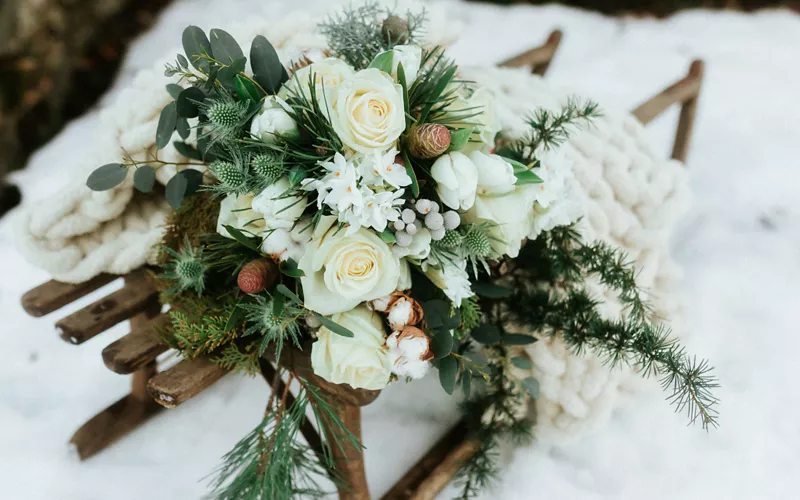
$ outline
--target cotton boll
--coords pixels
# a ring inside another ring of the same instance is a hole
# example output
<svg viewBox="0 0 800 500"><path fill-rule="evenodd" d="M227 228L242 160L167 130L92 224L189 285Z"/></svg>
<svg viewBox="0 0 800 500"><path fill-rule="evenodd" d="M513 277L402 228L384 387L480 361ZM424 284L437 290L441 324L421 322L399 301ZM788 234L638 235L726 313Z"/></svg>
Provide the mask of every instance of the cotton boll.
<svg viewBox="0 0 800 500"><path fill-rule="evenodd" d="M375 311L382 312L386 312L392 299L392 295L387 295L387 296L376 299L370 302L368 305L370 307Z"/></svg>
<svg viewBox="0 0 800 500"><path fill-rule="evenodd" d="M430 341L423 331L415 327L406 326L402 330L393 332L386 340L385 344L388 349L387 356L388 363L392 372L398 376L418 379L424 377L430 367L430 361L433 357L430 347Z"/></svg>
<svg viewBox="0 0 800 500"><path fill-rule="evenodd" d="M391 328L396 331L401 329L406 326L413 326L422 321L424 314L421 305L411 297L402 292L395 292L391 297L386 310L388 314L387 320Z"/></svg>

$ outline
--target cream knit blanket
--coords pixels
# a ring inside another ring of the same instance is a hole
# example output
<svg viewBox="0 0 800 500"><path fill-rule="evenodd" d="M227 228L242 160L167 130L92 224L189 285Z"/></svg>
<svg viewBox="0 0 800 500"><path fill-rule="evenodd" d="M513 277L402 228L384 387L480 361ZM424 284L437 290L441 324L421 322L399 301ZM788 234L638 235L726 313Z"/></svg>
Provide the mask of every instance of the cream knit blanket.
<svg viewBox="0 0 800 500"><path fill-rule="evenodd" d="M82 282L102 272L123 274L152 261L169 208L162 196L134 194L132 178L108 192L92 192L83 185L88 174L99 165L120 160L124 151L137 161L155 155L154 136L160 110L170 99L164 87L173 80L163 76L163 66L181 50L177 47L149 70L140 72L129 87L121 93L115 103L102 111L102 127L87 154L83 169L74 173L74 182L48 203L27 207L18 216L18 240L21 252L33 263L49 271L56 279L68 282ZM662 159L646 142L641 125L629 114L602 107L604 116L591 128L575 134L564 147L579 182L585 215L582 232L587 240L600 239L624 248L640 268L639 278L643 288L650 291L656 313L669 320L679 334L679 306L671 286L679 272L667 252L667 243L675 220L685 210L686 187L682 164ZM594 356L572 356L558 339L538 342L528 350L534 362L534 371L541 384L537 429L540 436L565 437L604 421L615 406L618 394L632 378L628 369L611 371ZM538 107L558 108L570 94L523 70L488 68L464 68L465 76L494 91L505 135L513 135L524 129L523 114ZM245 47L256 34L264 34L276 47L284 60L298 57L302 49L324 48L325 42L314 30L317 19L299 13L277 23L259 19L227 29ZM429 8L429 38L432 43L447 43L457 34L458 27L449 22L441 9ZM171 145L157 153L165 161L183 160ZM606 314L617 315L621 307L613 297L607 297ZM158 182L165 183L175 171L167 167L158 170Z"/></svg>

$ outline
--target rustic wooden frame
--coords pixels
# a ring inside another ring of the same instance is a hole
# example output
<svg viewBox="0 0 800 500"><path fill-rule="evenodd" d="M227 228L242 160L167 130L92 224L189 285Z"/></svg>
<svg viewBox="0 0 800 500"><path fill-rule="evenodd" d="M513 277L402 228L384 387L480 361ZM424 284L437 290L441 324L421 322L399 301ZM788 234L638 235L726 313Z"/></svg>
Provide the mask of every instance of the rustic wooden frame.
<svg viewBox="0 0 800 500"><path fill-rule="evenodd" d="M157 291L145 268L126 275L122 288L56 322L57 331L65 341L79 345L123 321L130 320L131 332L107 346L102 353L104 363L112 372L131 375L131 392L92 418L76 431L70 441L81 459L91 457L138 426L164 408L174 408L209 387L225 375L226 371L206 357L184 360L163 371L157 371L156 358L168 348L158 340L157 330L168 325L168 317L161 312ZM451 480L464 462L478 449L479 443L470 438L463 423L459 423L429 450L382 498L388 500L410 499L423 500L433 499ZM275 365L310 378L330 397L340 419L354 436L361 438L361 407L374 401L380 393L330 383L314 375L308 354L294 348L285 348L279 360L267 355L261 362L261 373L273 389L292 398ZM673 104L683 103L672 157L685 160L702 80L702 62L695 61L686 77L637 108L633 114L645 124ZM54 312L115 280L118 276L104 274L84 283L70 284L51 281L32 289L22 297L22 306L30 315L38 317ZM337 474L346 484L339 491L340 500L366 500L370 498L361 449L346 445L332 448ZM533 74L544 75L562 39L561 31L553 31L543 45L505 61L500 65L512 67L529 66ZM300 429L311 448L321 454L322 442L319 431L308 421ZM327 431L340 432L337 426L330 426Z"/></svg>

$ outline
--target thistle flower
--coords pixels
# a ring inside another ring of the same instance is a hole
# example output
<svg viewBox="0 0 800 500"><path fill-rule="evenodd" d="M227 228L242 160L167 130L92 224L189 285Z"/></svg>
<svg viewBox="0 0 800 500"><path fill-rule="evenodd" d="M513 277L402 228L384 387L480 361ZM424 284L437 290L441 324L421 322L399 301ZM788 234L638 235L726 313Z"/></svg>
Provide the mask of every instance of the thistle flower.
<svg viewBox="0 0 800 500"><path fill-rule="evenodd" d="M293 344L299 346L301 332L299 320L302 316L302 310L292 303L281 300L280 306L276 308L275 299L268 295L253 295L255 302L242 302L239 306L245 313L247 327L243 336L258 335L263 336L259 349L259 354L263 355L270 343L274 343L277 360L280 356L285 340L289 339Z"/></svg>
<svg viewBox="0 0 800 500"><path fill-rule="evenodd" d="M167 292L171 294L182 292L186 290L194 290L198 295L202 295L205 285L205 274L207 267L202 254L202 249L194 249L186 236L182 247L179 252L166 246L166 251L171 258L169 262L164 265L165 272L161 276L161 277L175 282L174 286Z"/></svg>
<svg viewBox="0 0 800 500"><path fill-rule="evenodd" d="M447 230L444 237L439 242L440 245L445 248L451 249L459 247L463 241L463 236L457 231L451 230Z"/></svg>
<svg viewBox="0 0 800 500"><path fill-rule="evenodd" d="M213 137L213 141L226 141L235 138L239 132L247 117L247 106L246 102L236 102L229 94L223 93L219 93L219 99L207 100L200 105L200 112L208 118L208 122L202 123L207 131L199 138L206 137Z"/></svg>
<svg viewBox="0 0 800 500"><path fill-rule="evenodd" d="M281 155L277 152L269 151L269 152L256 155L251 161L251 165L255 173L265 182L271 184L281 175L283 171Z"/></svg>
<svg viewBox="0 0 800 500"><path fill-rule="evenodd" d="M213 163L208 167L225 187L232 189L236 189L242 186L245 181L245 174L237 165L232 162L220 160Z"/></svg>
<svg viewBox="0 0 800 500"><path fill-rule="evenodd" d="M463 242L469 256L481 259L489 257L492 252L490 239L484 230L479 226L474 226L463 236Z"/></svg>

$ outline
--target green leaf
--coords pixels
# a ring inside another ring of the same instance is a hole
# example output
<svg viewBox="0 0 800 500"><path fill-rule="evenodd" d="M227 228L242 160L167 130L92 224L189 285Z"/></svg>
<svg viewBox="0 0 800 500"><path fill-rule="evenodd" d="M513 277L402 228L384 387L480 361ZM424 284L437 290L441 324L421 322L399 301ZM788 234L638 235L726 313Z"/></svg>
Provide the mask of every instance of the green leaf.
<svg viewBox="0 0 800 500"><path fill-rule="evenodd" d="M379 54L372 60L368 66L368 68L372 68L377 69L385 73L391 74L392 70L394 55L394 51L390 50Z"/></svg>
<svg viewBox="0 0 800 500"><path fill-rule="evenodd" d="M288 78L288 74L281 63L277 53L272 45L265 37L259 35L254 38L251 46L250 55L250 60L254 75L255 81L269 94L273 94L277 92L280 87Z"/></svg>
<svg viewBox="0 0 800 500"><path fill-rule="evenodd" d="M531 397L535 400L539 398L539 385L538 380L532 377L528 377L522 381L522 386Z"/></svg>
<svg viewBox="0 0 800 500"><path fill-rule="evenodd" d="M133 178L135 188L144 193L149 193L151 192L155 182L155 170L149 166L141 166L136 169Z"/></svg>
<svg viewBox="0 0 800 500"><path fill-rule="evenodd" d="M383 241L389 244L393 244L396 243L396 238L393 232L387 227L383 232L381 232L379 236L380 236Z"/></svg>
<svg viewBox="0 0 800 500"><path fill-rule="evenodd" d="M205 93L200 88L194 87L189 87L181 92L176 101L176 111L179 116L186 118L196 118L199 114L199 109L198 105L204 101L205 97Z"/></svg>
<svg viewBox="0 0 800 500"><path fill-rule="evenodd" d="M511 295L512 290L508 288L488 283L479 282L472 284L472 289L477 295L488 298L494 299L507 297Z"/></svg>
<svg viewBox="0 0 800 500"><path fill-rule="evenodd" d="M405 71L401 61L397 67L397 79L401 85L402 89L404 104L404 110L406 118L406 129L410 128L412 121L409 110L409 99Z"/></svg>
<svg viewBox="0 0 800 500"><path fill-rule="evenodd" d="M288 259L280 263L279 268L282 273L288 276L293 278L297 278L304 277L305 275L304 271L298 268L297 262L292 259Z"/></svg>
<svg viewBox="0 0 800 500"><path fill-rule="evenodd" d="M177 99L180 94L183 90L183 88L179 85L172 83L166 85L166 89L167 91L173 99Z"/></svg>
<svg viewBox="0 0 800 500"><path fill-rule="evenodd" d="M473 339L482 344L488 345L498 343L501 339L500 331L493 325L486 323L484 323L471 331L471 335Z"/></svg>
<svg viewBox="0 0 800 500"><path fill-rule="evenodd" d="M471 391L471 382L472 376L469 372L462 373L461 385L462 383L462 389L465 399L469 399Z"/></svg>
<svg viewBox="0 0 800 500"><path fill-rule="evenodd" d="M255 241L258 238L252 238L248 236L240 230L232 226L228 225L223 225L223 226L231 236L234 239L246 247L257 252L260 251L259 246Z"/></svg>
<svg viewBox="0 0 800 500"><path fill-rule="evenodd" d="M282 284L277 284L276 290L281 294L286 297L294 303L298 305L302 306L302 302L298 296L293 292L289 288Z"/></svg>
<svg viewBox="0 0 800 500"><path fill-rule="evenodd" d="M528 370L532 369L532 364L530 360L526 357L518 356L520 357L515 357L511 359L512 364L516 367L523 370Z"/></svg>
<svg viewBox="0 0 800 500"><path fill-rule="evenodd" d="M457 151L463 148L468 142L470 137L474 130L473 126L453 131L450 131L450 135L451 141L449 146L448 151Z"/></svg>
<svg viewBox="0 0 800 500"><path fill-rule="evenodd" d="M118 163L109 163L98 168L90 174L86 182L87 187L94 191L104 191L112 188L122 183L125 179L127 175L127 169Z"/></svg>
<svg viewBox="0 0 800 500"><path fill-rule="evenodd" d="M173 145L178 152L178 153L187 158L202 161L203 157L201 153L196 149L187 143L178 141L174 141Z"/></svg>
<svg viewBox="0 0 800 500"><path fill-rule="evenodd" d="M353 332L328 318L315 312L311 313L322 323L322 325L332 332L344 337L352 338L354 336Z"/></svg>
<svg viewBox="0 0 800 500"><path fill-rule="evenodd" d="M519 334L505 334L502 338L503 344L511 346L528 345L536 342L538 340L534 337L529 335Z"/></svg>
<svg viewBox="0 0 800 500"><path fill-rule="evenodd" d="M452 334L448 331L444 330L437 330L430 342L430 347L434 355L434 359L440 359L446 357L452 352L454 341Z"/></svg>
<svg viewBox="0 0 800 500"><path fill-rule="evenodd" d="M237 75L234 80L234 85L236 90L237 96L240 101L247 100L258 103L261 99L260 92L254 84L241 75Z"/></svg>
<svg viewBox="0 0 800 500"><path fill-rule="evenodd" d="M280 318L283 314L285 302L285 296L281 294L276 294L272 299L272 312L273 316Z"/></svg>
<svg viewBox="0 0 800 500"><path fill-rule="evenodd" d="M243 72L246 66L247 61L246 57L243 56L233 61L229 67L232 72L236 75Z"/></svg>
<svg viewBox="0 0 800 500"><path fill-rule="evenodd" d="M536 184L541 183L544 181L530 170L516 171L515 175L517 179L515 185L532 184Z"/></svg>
<svg viewBox="0 0 800 500"><path fill-rule="evenodd" d="M206 35L203 30L196 26L189 26L183 30L182 39L182 43L185 54L193 66L199 70L207 73L209 69L209 61L205 59L198 59L198 55L211 55L211 45Z"/></svg>
<svg viewBox="0 0 800 500"><path fill-rule="evenodd" d="M180 54L177 54L177 60L180 67L185 70L189 68L189 63L187 59L184 55Z"/></svg>
<svg viewBox="0 0 800 500"><path fill-rule="evenodd" d="M193 169L186 169L178 173L187 179L187 185L185 193L185 197L194 194L203 182L203 175L200 171Z"/></svg>
<svg viewBox="0 0 800 500"><path fill-rule="evenodd" d="M177 209L180 205L185 196L188 182L185 176L176 173L168 182L165 189L166 198L168 202L173 209Z"/></svg>
<svg viewBox="0 0 800 500"><path fill-rule="evenodd" d="M439 379L443 388L447 394L452 395L454 390L455 383L458 370L458 361L451 355L450 355L440 360L439 365Z"/></svg>
<svg viewBox="0 0 800 500"><path fill-rule="evenodd" d="M306 178L307 173L306 169L300 166L296 166L291 169L288 174L289 181L291 186L295 186L299 184L302 180Z"/></svg>
<svg viewBox="0 0 800 500"><path fill-rule="evenodd" d="M438 81L431 94L430 99L423 109L418 120L418 123L424 123L433 106L437 103L441 95L454 77L457 67L453 66L447 70L439 81Z"/></svg>
<svg viewBox="0 0 800 500"><path fill-rule="evenodd" d="M241 297L237 304L233 308L225 325L224 331L228 332L234 329L240 322L240 320L243 320L245 315L245 311L239 306L243 299Z"/></svg>
<svg viewBox="0 0 800 500"><path fill-rule="evenodd" d="M230 65L244 56L242 51L235 39L228 33L220 29L212 29L210 32L210 39L211 53L216 60L226 65Z"/></svg>
<svg viewBox="0 0 800 500"><path fill-rule="evenodd" d="M176 110L176 105L174 101L163 108L159 118L156 134L156 145L157 149L162 149L168 145L172 135L175 130L178 116Z"/></svg>
<svg viewBox="0 0 800 500"><path fill-rule="evenodd" d="M189 137L190 133L190 127L186 118L180 117L179 116L176 126L177 131L180 137L185 140Z"/></svg>
<svg viewBox="0 0 800 500"><path fill-rule="evenodd" d="M450 314L450 306L446 301L438 299L423 302L422 305L425 319L429 327L436 329L441 328L446 324Z"/></svg>
<svg viewBox="0 0 800 500"><path fill-rule="evenodd" d="M403 150L402 155L405 166L406 171L412 181L411 188L412 193L415 198L419 196L420 190L419 183L412 165L410 160L405 150Z"/></svg>
<svg viewBox="0 0 800 500"><path fill-rule="evenodd" d="M499 154L497 155L500 156L507 162L512 165L515 172L520 171L525 171L530 170L531 167L509 157Z"/></svg>

